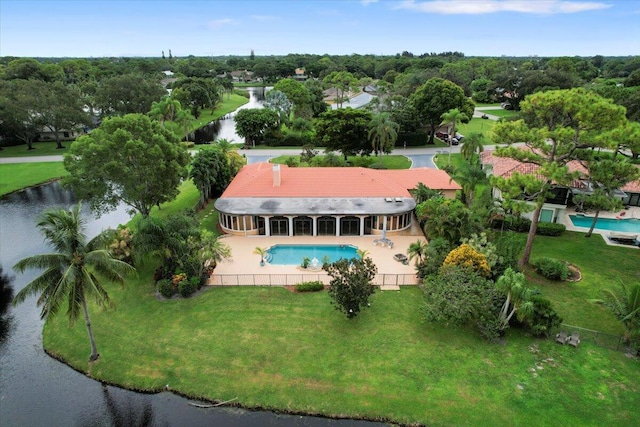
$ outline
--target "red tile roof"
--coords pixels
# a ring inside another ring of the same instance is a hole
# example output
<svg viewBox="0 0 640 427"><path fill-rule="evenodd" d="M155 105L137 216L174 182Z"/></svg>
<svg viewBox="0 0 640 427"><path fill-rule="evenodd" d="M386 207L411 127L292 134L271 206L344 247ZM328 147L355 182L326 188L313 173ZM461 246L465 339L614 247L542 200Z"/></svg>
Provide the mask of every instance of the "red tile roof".
<svg viewBox="0 0 640 427"><path fill-rule="evenodd" d="M521 162L512 158L495 156L493 151L483 151L480 154L482 164L488 164L493 166L493 175L508 178L515 173L533 175L538 179L544 179L544 177L536 172L540 169L540 166L534 164ZM587 170L579 161L570 161L567 165L570 172L578 172L581 177L589 175ZM570 186L574 188L581 188L585 185L579 180L574 180Z"/></svg>
<svg viewBox="0 0 640 427"><path fill-rule="evenodd" d="M500 157L493 155L494 151L485 151L480 153L481 161L484 164L493 165L493 172L494 176L509 177L515 172L522 174L531 174L536 175L536 178L543 178L535 173L540 167L536 165L522 163L514 159L506 157ZM575 172L579 172L582 177L588 176L588 171L579 161L572 161L567 164L570 171ZM636 180L625 185L621 190L627 192L640 193L640 180ZM570 186L574 188L583 188L584 184L578 180L574 180Z"/></svg>
<svg viewBox="0 0 640 427"><path fill-rule="evenodd" d="M280 164L280 186L274 186L273 165L269 163L258 163L244 166L224 192L221 198L249 198L253 197L294 198L311 198L334 197L339 198L362 197L411 197L408 190L414 188L420 182L433 189L442 190L455 190L461 187L454 181L450 181L449 175L442 170L423 168L404 170L377 170L359 167L334 168L336 167L292 168Z"/></svg>

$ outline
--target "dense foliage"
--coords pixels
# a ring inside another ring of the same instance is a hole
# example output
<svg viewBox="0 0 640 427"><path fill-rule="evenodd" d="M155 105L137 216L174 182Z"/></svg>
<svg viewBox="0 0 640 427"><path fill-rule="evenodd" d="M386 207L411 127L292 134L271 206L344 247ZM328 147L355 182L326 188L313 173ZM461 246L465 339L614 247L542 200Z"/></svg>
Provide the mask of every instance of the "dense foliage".
<svg viewBox="0 0 640 427"><path fill-rule="evenodd" d="M369 298L375 291L375 286L371 283L377 272L377 268L373 263L371 258L353 258L349 260L343 258L333 263L327 265L323 265L323 269L328 273L331 278L329 286L328 293L336 310L343 312L350 319L357 316L360 311L369 305Z"/></svg>

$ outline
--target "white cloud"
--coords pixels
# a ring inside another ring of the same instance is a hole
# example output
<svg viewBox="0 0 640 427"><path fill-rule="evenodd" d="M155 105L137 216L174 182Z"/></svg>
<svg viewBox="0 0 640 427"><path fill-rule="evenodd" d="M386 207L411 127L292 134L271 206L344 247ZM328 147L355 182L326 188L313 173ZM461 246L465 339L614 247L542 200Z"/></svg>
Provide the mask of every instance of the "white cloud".
<svg viewBox="0 0 640 427"><path fill-rule="evenodd" d="M361 0L360 3L364 6L368 6L369 4L376 3L379 1L377 0Z"/></svg>
<svg viewBox="0 0 640 427"><path fill-rule="evenodd" d="M414 0L405 0L393 8L396 9L404 9L427 13L444 14L485 14L503 12L510 12L536 14L549 14L574 13L592 10L598 10L610 8L613 5L607 3L588 1L548 0L437 0L418 2Z"/></svg>
<svg viewBox="0 0 640 427"><path fill-rule="evenodd" d="M226 25L234 23L234 20L229 18L223 18L225 19L220 19L209 21L207 24L209 28L217 28Z"/></svg>

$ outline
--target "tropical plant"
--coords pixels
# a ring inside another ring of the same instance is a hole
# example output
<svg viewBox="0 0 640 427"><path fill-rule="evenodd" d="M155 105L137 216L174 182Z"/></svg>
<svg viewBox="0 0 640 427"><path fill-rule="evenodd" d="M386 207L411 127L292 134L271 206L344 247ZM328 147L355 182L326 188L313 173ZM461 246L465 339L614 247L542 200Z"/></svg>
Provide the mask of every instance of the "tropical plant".
<svg viewBox="0 0 640 427"><path fill-rule="evenodd" d="M453 170L455 171L451 175L450 181L456 181L462 188L463 196L467 206L470 207L473 203L476 190L479 184L485 183L489 182L485 172L479 164L463 164Z"/></svg>
<svg viewBox="0 0 640 427"><path fill-rule="evenodd" d="M36 224L48 242L56 252L31 256L21 260L12 268L21 273L28 269L45 270L42 274L25 286L15 297L13 301L14 305L24 302L28 296L39 295L37 304L42 307L41 318L47 320L56 315L62 306L67 308L67 315L72 325L77 320L82 309L91 347L90 361L96 361L99 356L90 321L87 299L92 297L99 307L113 307L113 303L103 285L104 281L124 283L125 276L134 273L135 269L125 262L114 259L106 248L107 241L103 233L88 241L85 232L85 221L81 215L81 203L67 211L60 209L45 210Z"/></svg>
<svg viewBox="0 0 640 427"><path fill-rule="evenodd" d="M428 245L426 241L422 240L418 240L415 242L410 244L408 248L407 253L409 256L409 260L415 259L415 265L417 266L423 263L423 260L425 256Z"/></svg>
<svg viewBox="0 0 640 427"><path fill-rule="evenodd" d="M263 264L264 264L265 260L265 256L267 253L267 249L265 248L260 247L256 247L253 252L255 254L259 255L261 258L260 263Z"/></svg>
<svg viewBox="0 0 640 427"><path fill-rule="evenodd" d="M410 191L416 201L417 206L418 205L434 197L443 197L442 193L438 190L431 189L425 185L420 181L415 188Z"/></svg>
<svg viewBox="0 0 640 427"><path fill-rule="evenodd" d="M483 141L484 137L482 133L472 132L465 136L463 145L460 151L463 158L469 163L476 163L480 160L476 157L476 153L480 153L484 150Z"/></svg>
<svg viewBox="0 0 640 427"><path fill-rule="evenodd" d="M389 113L384 112L375 114L369 124L369 129L368 136L370 141L371 141L374 152L381 158L383 153L390 153L394 146L398 136L399 129L399 125L391 119Z"/></svg>
<svg viewBox="0 0 640 427"><path fill-rule="evenodd" d="M356 251L356 253L360 259L363 259L369 255L369 251L366 249L358 248Z"/></svg>
<svg viewBox="0 0 640 427"><path fill-rule="evenodd" d="M593 302L602 305L608 308L623 325L625 329L625 339L628 344L632 337L640 332L640 282L628 286L621 282L618 290L610 289L603 290L604 296L602 299L596 299L591 301Z"/></svg>
<svg viewBox="0 0 640 427"><path fill-rule="evenodd" d="M532 289L528 288L527 289L525 275L510 268L507 268L502 276L496 282L497 289L507 297L502 306L499 316L502 329L506 329L513 315L517 313L518 319L522 321L532 316L534 311L534 304L531 298L533 294Z"/></svg>

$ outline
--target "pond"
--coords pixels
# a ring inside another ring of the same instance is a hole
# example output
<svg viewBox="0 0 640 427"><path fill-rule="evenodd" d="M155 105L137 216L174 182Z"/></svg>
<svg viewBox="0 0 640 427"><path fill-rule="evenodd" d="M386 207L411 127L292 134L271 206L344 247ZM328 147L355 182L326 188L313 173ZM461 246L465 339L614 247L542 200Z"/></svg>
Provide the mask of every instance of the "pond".
<svg viewBox="0 0 640 427"><path fill-rule="evenodd" d="M383 424L351 420L334 420L316 417L285 415L264 411L249 411L233 408L197 408L189 405L188 400L168 392L151 395L137 393L102 384L91 379L46 355L42 348L42 322L39 317L40 312L34 296L16 307L7 306L8 295L0 295L4 302L0 301L0 420L2 426L47 426L51 425L72 426L96 425L109 426L209 426L213 425L238 426L272 425L277 426L382 426ZM56 207L67 208L76 203L73 194L65 190L57 183L53 183L12 194L0 200L0 262L5 273L13 277L11 284L14 295L39 273L16 274L10 267L24 257L49 251L35 225L36 218L45 208ZM105 228L127 222L129 218L123 207L98 219L91 217L87 225L88 235L93 236ZM84 206L83 213L90 214Z"/></svg>
<svg viewBox="0 0 640 427"><path fill-rule="evenodd" d="M234 118L237 111L249 108L263 108L263 103L265 99L265 95L272 87L249 87L245 89L249 92L249 102L243 105L233 112L198 129L188 136L186 140L195 142L197 144L204 144L219 139L226 139L235 143L244 142L244 139L235 133L235 122Z"/></svg>

